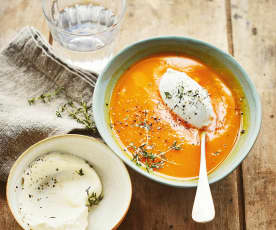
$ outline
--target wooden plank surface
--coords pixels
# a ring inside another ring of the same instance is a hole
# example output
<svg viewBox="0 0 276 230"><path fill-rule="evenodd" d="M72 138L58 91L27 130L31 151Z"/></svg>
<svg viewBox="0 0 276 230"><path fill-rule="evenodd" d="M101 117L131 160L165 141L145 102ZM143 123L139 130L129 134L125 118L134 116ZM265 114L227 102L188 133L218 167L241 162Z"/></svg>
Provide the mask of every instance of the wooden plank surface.
<svg viewBox="0 0 276 230"><path fill-rule="evenodd" d="M0 23L1 21L0 28L1 29L0 36L0 48L6 43L15 35L15 31L19 30L23 27L27 25L33 26L37 28L46 36L48 36L48 29L47 24L42 14L41 1L37 0L9 0L7 1L5 0L0 2Z"/></svg>
<svg viewBox="0 0 276 230"><path fill-rule="evenodd" d="M19 230L21 229L11 214L6 201L5 184L6 183L0 182L0 229L7 230Z"/></svg>
<svg viewBox="0 0 276 230"><path fill-rule="evenodd" d="M276 138L276 23L276 0L260 0L256 1L244 0L232 0L233 49L235 57L245 68L254 82L261 97L263 110L263 119L261 132L257 142L248 157L243 164L243 175L244 189L246 229L271 230L276 228Z"/></svg>
<svg viewBox="0 0 276 230"><path fill-rule="evenodd" d="M185 190L173 188L158 184L147 179L130 169L129 170L133 184L133 198L130 210L125 220L118 230L158 230L163 230L172 229L176 230L185 229L227 229L232 230L241 229L243 221L240 216L239 201L238 186L237 179L239 176L236 171L225 179L211 186L216 208L216 219L211 223L202 225L194 223L191 218L192 205L195 193L194 189ZM129 0L128 5L127 14L124 21L120 38L117 47L117 51L129 44L138 40L159 35L180 35L192 37L207 41L226 51L228 50L227 21L227 5L231 0L222 1L224 0L169 0L165 1L159 0ZM32 24L46 34L49 32L45 28L45 23L39 16L33 17L30 12L38 15L40 1L34 0L10 0L0 2L0 19L8 22L9 26L4 23L0 24L1 33L0 38L0 46L10 38L14 31L27 23ZM4 184L0 184L0 229L11 230L15 230L20 229L9 212L7 206L5 199ZM24 12L22 8L30 10Z"/></svg>
<svg viewBox="0 0 276 230"><path fill-rule="evenodd" d="M164 1L160 0L153 0L149 1L145 0L128 0L128 6L126 16L122 28L117 50L121 49L129 44L145 38L164 35L178 35L192 37L209 42L226 51L227 51L226 24L226 12L224 0L184 0L168 0Z"/></svg>
<svg viewBox="0 0 276 230"><path fill-rule="evenodd" d="M47 37L49 33L45 20L42 14L41 6L41 2L37 0L10 0L6 1L1 1L0 4L0 49L11 39L15 36L16 32L25 26L30 25L35 27L38 29ZM21 229L16 222L10 212L6 200L5 187L5 183L0 182L0 230L17 230Z"/></svg>

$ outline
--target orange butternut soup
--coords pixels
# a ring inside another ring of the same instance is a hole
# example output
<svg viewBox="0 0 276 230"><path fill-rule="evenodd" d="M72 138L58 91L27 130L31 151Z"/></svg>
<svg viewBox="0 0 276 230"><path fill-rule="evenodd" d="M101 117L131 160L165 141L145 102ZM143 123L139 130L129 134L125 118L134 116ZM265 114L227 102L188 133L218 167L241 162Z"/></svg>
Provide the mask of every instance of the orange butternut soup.
<svg viewBox="0 0 276 230"><path fill-rule="evenodd" d="M241 123L240 96L226 77L217 73L209 67L199 61L189 57L180 55L163 53L162 54L151 56L139 61L133 65L120 77L113 90L109 106L109 114L111 125L116 139L122 144L124 151L130 155L137 166L141 166L150 172L155 171L172 177L185 178L193 178L198 176L200 163L200 131L190 126L172 113L162 100L158 88L161 76L170 68L187 73L193 79L206 89L210 95L211 101L216 117L206 129L207 134L206 138L206 156L208 173L213 170L227 157L234 145L240 132Z"/></svg>

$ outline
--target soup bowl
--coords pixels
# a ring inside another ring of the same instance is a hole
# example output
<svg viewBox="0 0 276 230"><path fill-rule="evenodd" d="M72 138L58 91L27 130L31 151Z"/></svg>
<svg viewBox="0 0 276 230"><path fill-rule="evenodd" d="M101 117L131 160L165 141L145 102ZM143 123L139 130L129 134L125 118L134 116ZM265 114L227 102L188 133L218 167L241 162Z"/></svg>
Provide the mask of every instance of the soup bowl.
<svg viewBox="0 0 276 230"><path fill-rule="evenodd" d="M170 53L183 54L196 59L211 67L215 72L222 73L234 81L240 86L244 96L243 101L243 109L244 114L241 129L247 130L244 134L239 136L234 147L226 159L213 171L209 175L209 183L213 183L218 181L225 177L229 174L243 161L250 151L259 133L261 122L261 105L260 100L254 85L249 77L242 67L236 62L232 56L209 44L202 41L184 37L170 37L159 37L141 41L133 44L124 49L111 60L100 75L95 87L93 99L93 110L95 122L99 132L104 140L108 145L125 163L138 172L146 177L163 184L178 187L195 187L197 184L197 179L177 178L171 178L155 173L149 173L144 169L135 165L131 157L124 152L122 147L116 139L110 126L109 107L108 107L113 90L120 76L132 65L138 61L149 56L160 53Z"/></svg>

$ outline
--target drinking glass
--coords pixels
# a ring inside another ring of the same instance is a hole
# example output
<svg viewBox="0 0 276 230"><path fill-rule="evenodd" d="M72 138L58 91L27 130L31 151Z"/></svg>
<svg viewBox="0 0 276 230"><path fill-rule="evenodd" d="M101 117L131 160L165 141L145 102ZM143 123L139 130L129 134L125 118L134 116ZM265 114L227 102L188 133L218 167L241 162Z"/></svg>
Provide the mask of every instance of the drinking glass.
<svg viewBox="0 0 276 230"><path fill-rule="evenodd" d="M55 41L53 47L57 55L61 57L71 64L81 67L88 70L92 70L99 73L112 56L114 48L114 41L119 31L121 22L125 13L126 5L126 0L42 0L42 8L50 29L52 36Z"/></svg>

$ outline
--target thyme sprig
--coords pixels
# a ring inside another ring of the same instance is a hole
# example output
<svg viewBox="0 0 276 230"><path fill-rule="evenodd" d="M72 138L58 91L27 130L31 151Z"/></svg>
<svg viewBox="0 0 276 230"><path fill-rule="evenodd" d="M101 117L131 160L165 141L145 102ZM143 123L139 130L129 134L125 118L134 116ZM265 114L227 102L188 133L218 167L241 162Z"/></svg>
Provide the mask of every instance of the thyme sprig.
<svg viewBox="0 0 276 230"><path fill-rule="evenodd" d="M170 148L170 149L175 150L181 150L181 144L177 145L177 141L174 141L174 142Z"/></svg>
<svg viewBox="0 0 276 230"><path fill-rule="evenodd" d="M174 150L178 151L182 149L182 144L177 144L177 141L173 141L175 142L165 151L158 154L158 156L163 156L168 152L172 150Z"/></svg>
<svg viewBox="0 0 276 230"><path fill-rule="evenodd" d="M166 153L172 150L181 150L181 144L177 144L176 140L166 151L157 154L157 153L152 152L153 147L149 143L150 138L149 136L149 132L152 128L152 123L151 123L147 121L149 120L145 119L143 121L137 124L136 125L136 126L144 129L145 131L145 142L140 145L141 146L136 146L132 143L129 144L126 148L126 149L130 149L134 150L133 156L132 157L132 161L139 167L144 167L148 173L150 173L157 169L164 167L165 162L172 164L176 164L176 163L172 161L168 161L165 156Z"/></svg>
<svg viewBox="0 0 276 230"><path fill-rule="evenodd" d="M56 112L56 116L59 118L62 118L64 114L66 114L70 117L75 120L79 123L84 125L86 128L95 132L96 130L94 122L92 118L92 111L91 106L88 106L86 102L82 101L80 105L77 104L72 101L69 101L69 102L62 105L60 107Z"/></svg>
<svg viewBox="0 0 276 230"><path fill-rule="evenodd" d="M172 95L168 92L164 92L166 99L171 99L172 97Z"/></svg>
<svg viewBox="0 0 276 230"><path fill-rule="evenodd" d="M76 173L81 176L85 175L83 169L82 168L78 170L77 169Z"/></svg>
<svg viewBox="0 0 276 230"><path fill-rule="evenodd" d="M160 157L155 156L157 155L150 152L145 149L146 145L147 144L143 144L138 147L137 147L132 144L127 148L131 148L135 149L135 153L133 156L132 161L136 163L136 165L140 167L143 166L145 167L148 173L152 172L154 169L158 169L162 167L163 167L164 163L164 159L163 161Z"/></svg>
<svg viewBox="0 0 276 230"><path fill-rule="evenodd" d="M103 196L101 193L98 197L97 194L95 192L91 192L90 194L90 188L92 187L88 187L86 190L87 196L87 201L86 206L88 207L89 211L90 211L93 206L98 205L103 198Z"/></svg>
<svg viewBox="0 0 276 230"><path fill-rule="evenodd" d="M29 99L28 100L29 105L31 105L35 104L35 102L39 101L45 103L47 103L51 101L56 97L60 95L64 90L64 89L62 86L61 88L57 88L57 89L51 92L49 92L42 94L41 95L37 97L33 97Z"/></svg>
<svg viewBox="0 0 276 230"><path fill-rule="evenodd" d="M57 118L62 118L65 114L79 123L84 125L87 129L91 130L96 133L96 130L94 122L92 118L92 106L87 104L84 100L79 104L72 101L68 102L63 104L57 109L56 114ZM35 97L28 99L29 106L34 104L38 101L45 103L50 103L53 99L58 97L63 91L64 93L64 88L62 87L50 92L44 93L37 97Z"/></svg>

